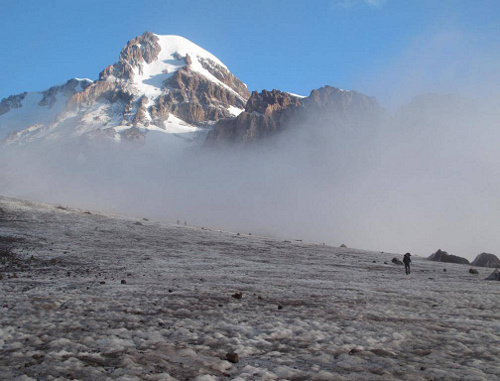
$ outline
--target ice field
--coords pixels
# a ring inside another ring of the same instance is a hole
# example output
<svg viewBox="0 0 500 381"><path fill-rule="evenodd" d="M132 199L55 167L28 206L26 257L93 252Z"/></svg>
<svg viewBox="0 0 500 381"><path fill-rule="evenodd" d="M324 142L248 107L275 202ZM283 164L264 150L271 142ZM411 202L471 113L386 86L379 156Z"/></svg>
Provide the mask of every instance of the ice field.
<svg viewBox="0 0 500 381"><path fill-rule="evenodd" d="M94 212L0 197L0 380L9 380L412 380L500 380L500 282L484 281L493 269L477 268L479 275L468 273L470 266L432 262L413 255L412 274L406 277L404 267L390 263L393 256L402 259L402 253L395 254L332 247L295 240L289 241L240 233L164 224L143 219L104 215ZM225 359L227 352L237 352L240 361L234 364ZM241 291L242 298L233 297Z"/></svg>

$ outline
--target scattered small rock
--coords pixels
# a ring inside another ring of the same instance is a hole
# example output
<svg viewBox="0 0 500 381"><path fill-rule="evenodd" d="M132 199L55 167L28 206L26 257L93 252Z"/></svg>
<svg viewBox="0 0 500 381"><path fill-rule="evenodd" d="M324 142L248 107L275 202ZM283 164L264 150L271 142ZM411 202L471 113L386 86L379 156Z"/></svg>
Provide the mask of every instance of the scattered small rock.
<svg viewBox="0 0 500 381"><path fill-rule="evenodd" d="M243 292L237 292L231 296L234 298L237 299L242 299L243 294L241 293Z"/></svg>
<svg viewBox="0 0 500 381"><path fill-rule="evenodd" d="M92 213L88 211L84 211L86 212L83 212L83 214L91 215Z"/></svg>
<svg viewBox="0 0 500 381"><path fill-rule="evenodd" d="M171 289L169 289L168 292L171 293L174 291Z"/></svg>
<svg viewBox="0 0 500 381"><path fill-rule="evenodd" d="M495 269L495 271L488 276L485 280L493 280L500 281L500 273L499 269Z"/></svg>
<svg viewBox="0 0 500 381"><path fill-rule="evenodd" d="M390 261L393 263L397 265L403 265L403 262L397 258L394 258Z"/></svg>
<svg viewBox="0 0 500 381"><path fill-rule="evenodd" d="M348 247L344 244L342 244L341 243L340 248L346 248Z"/></svg>
<svg viewBox="0 0 500 381"><path fill-rule="evenodd" d="M127 284L126 280L121 280L121 284Z"/></svg>
<svg viewBox="0 0 500 381"><path fill-rule="evenodd" d="M447 272L447 269L445 268L444 267L443 272Z"/></svg>
<svg viewBox="0 0 500 381"><path fill-rule="evenodd" d="M143 218L143 221L149 221L149 219L147 218Z"/></svg>
<svg viewBox="0 0 500 381"><path fill-rule="evenodd" d="M258 298L258 300L263 300L263 297L259 295Z"/></svg>
<svg viewBox="0 0 500 381"><path fill-rule="evenodd" d="M239 357L237 353L233 352L230 352L226 354L226 360L232 363L238 363L239 361Z"/></svg>
<svg viewBox="0 0 500 381"><path fill-rule="evenodd" d="M427 369L425 367L421 367L420 369L421 371L425 371Z"/></svg>
<svg viewBox="0 0 500 381"><path fill-rule="evenodd" d="M106 282L105 281L101 281L100 284L106 284Z"/></svg>
<svg viewBox="0 0 500 381"><path fill-rule="evenodd" d="M140 222L138 221L134 223L134 225L141 226L142 226L144 225Z"/></svg>
<svg viewBox="0 0 500 381"><path fill-rule="evenodd" d="M396 357L396 353L383 349L372 349L371 352L379 356L384 357Z"/></svg>
<svg viewBox="0 0 500 381"><path fill-rule="evenodd" d="M349 355L353 355L358 353L362 351L363 350L356 348L354 348L349 351Z"/></svg>
<svg viewBox="0 0 500 381"><path fill-rule="evenodd" d="M478 271L475 269L471 268L470 270L469 268L469 273L472 274L478 274Z"/></svg>
<svg viewBox="0 0 500 381"><path fill-rule="evenodd" d="M278 310L282 310L283 308L283 306L282 305L278 305Z"/></svg>

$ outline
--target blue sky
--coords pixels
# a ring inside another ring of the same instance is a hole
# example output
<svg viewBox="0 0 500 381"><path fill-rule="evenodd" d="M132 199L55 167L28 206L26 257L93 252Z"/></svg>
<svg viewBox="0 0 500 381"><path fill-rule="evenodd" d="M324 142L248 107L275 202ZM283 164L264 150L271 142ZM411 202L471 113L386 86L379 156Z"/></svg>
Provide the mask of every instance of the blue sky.
<svg viewBox="0 0 500 381"><path fill-rule="evenodd" d="M42 90L73 77L88 77L94 80L104 67L115 62L121 49L128 40L148 30L160 34L176 34L184 36L218 56L252 90L276 88L306 95L313 89L327 84L349 89L355 89L386 100L422 91L461 91L480 82L491 83L490 75L497 79L500 45L500 1L496 0L302 0L212 0L208 1L170 0L68 1L0 0L0 24L2 61L0 98L25 91Z"/></svg>

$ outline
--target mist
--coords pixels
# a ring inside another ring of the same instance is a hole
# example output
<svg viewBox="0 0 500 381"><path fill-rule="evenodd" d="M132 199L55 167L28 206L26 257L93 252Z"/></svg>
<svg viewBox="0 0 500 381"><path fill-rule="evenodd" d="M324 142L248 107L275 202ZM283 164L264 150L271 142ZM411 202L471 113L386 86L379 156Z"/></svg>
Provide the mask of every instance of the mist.
<svg viewBox="0 0 500 381"><path fill-rule="evenodd" d="M2 194L108 212L149 218L165 222L187 221L188 225L304 240L338 246L343 243L354 248L391 252L409 252L427 256L439 249L471 259L482 251L500 253L500 238L496 232L500 222L500 203L497 196L500 189L498 138L499 110L463 97L428 95L415 98L413 102L394 113L383 111L376 119L369 116L338 120L320 120L312 115L305 122L266 141L243 146L207 148L197 145L181 152L167 150L161 145L160 135L147 135L150 143L142 147L112 144L83 151L78 140L1 148L0 190Z"/></svg>
<svg viewBox="0 0 500 381"><path fill-rule="evenodd" d="M377 96L385 108L379 114L323 119L311 114L301 123L270 139L247 145L206 148L199 142L184 150L172 149L163 133L148 132L146 145L142 147L112 144L85 148L77 138L62 141L0 147L0 194L67 205L94 210L154 219L165 222L186 221L190 225L337 245L344 244L354 248L390 252L407 252L427 256L439 249L471 259L481 252L500 253L500 203L498 196L500 189L500 151L497 147L500 136L499 56L477 46L478 38L465 35L456 30L442 30L435 33L422 35L391 65L359 76L359 90Z"/></svg>

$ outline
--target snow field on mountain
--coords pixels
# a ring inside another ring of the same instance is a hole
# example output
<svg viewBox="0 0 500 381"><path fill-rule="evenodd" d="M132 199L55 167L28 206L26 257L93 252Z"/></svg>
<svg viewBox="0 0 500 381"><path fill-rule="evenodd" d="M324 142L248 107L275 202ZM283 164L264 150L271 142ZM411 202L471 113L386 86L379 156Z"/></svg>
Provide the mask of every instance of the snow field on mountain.
<svg viewBox="0 0 500 381"><path fill-rule="evenodd" d="M138 89L138 93L146 95L151 99L155 99L163 93L163 82L174 73L186 65L184 58L188 54L192 61L190 69L202 75L210 81L215 83L225 88L235 94L238 98L243 99L238 93L215 77L201 65L200 59L207 59L212 61L226 69L227 68L217 57L183 37L170 35L156 35L159 39L158 43L161 47L158 58L149 64L144 62L141 66L141 70L134 68L134 86Z"/></svg>
<svg viewBox="0 0 500 381"><path fill-rule="evenodd" d="M395 254L332 247L293 240L287 241L247 234L163 224L142 219L90 214L84 211L0 198L0 236L20 238L14 249L25 268L12 279L13 271L4 273L0 285L0 379L163 380L433 380L498 380L500 351L499 290L497 282L483 281L492 269L478 268L479 275L468 274L469 266L431 262L413 255L412 275L406 276L402 267L389 263ZM228 351L238 352L241 361L234 365L223 358ZM244 293L240 300L231 296L237 291Z"/></svg>
<svg viewBox="0 0 500 381"><path fill-rule="evenodd" d="M25 98L21 101L22 107L18 108L11 108L7 113L0 115L0 139L5 139L11 131L18 131L35 124L48 124L52 122L58 114L62 112L66 105L67 98L66 98L60 94L57 95L57 100L49 109L49 106L39 106L38 104L43 98L43 93L31 92L26 94Z"/></svg>

